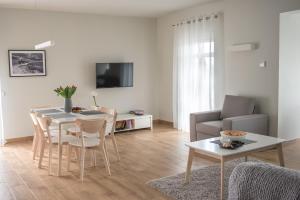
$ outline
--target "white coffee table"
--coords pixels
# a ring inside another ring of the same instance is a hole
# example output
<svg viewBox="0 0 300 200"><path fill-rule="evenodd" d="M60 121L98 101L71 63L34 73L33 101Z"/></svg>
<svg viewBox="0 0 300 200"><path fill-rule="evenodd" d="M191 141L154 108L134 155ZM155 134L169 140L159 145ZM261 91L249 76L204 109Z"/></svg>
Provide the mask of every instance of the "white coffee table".
<svg viewBox="0 0 300 200"><path fill-rule="evenodd" d="M221 148L218 144L212 143L212 141L219 140L219 137L208 139L192 142L186 144L189 148L189 153L186 172L185 183L189 183L190 179L191 169L194 156L199 156L203 158L203 155L214 158L220 160L221 164L221 193L220 195L223 200L224 188L224 162L234 159L239 158L244 156L247 161L247 156L252 153L271 149L276 148L277 150L280 166L284 166L284 161L282 149L282 143L287 140L251 133L247 133L246 139L249 140L255 141L254 143L246 144L234 150L230 150Z"/></svg>

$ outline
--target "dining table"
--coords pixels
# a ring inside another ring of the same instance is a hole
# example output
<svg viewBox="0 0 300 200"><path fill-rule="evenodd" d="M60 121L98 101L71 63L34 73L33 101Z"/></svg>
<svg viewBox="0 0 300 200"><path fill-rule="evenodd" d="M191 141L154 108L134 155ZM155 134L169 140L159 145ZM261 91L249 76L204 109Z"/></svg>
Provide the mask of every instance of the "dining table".
<svg viewBox="0 0 300 200"><path fill-rule="evenodd" d="M48 107L46 108L41 108L31 109L32 112L34 112L43 117L47 117L51 119L53 124L57 124L59 132L58 137L58 165L57 176L61 176L62 174L62 138L63 126L66 125L70 125L74 124L74 127L77 119L83 119L87 120L96 119L105 119L107 123L106 129L107 131L111 130L111 128L113 124L113 116L109 114L105 113L95 110L91 110L83 109L79 112L73 113L75 112L67 113L65 112L63 107Z"/></svg>

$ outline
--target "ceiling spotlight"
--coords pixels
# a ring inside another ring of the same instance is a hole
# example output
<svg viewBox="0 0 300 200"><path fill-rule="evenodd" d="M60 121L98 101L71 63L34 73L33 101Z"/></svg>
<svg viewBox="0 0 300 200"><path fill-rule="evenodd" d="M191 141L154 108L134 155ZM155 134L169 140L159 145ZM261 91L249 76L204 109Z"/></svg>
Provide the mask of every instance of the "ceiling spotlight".
<svg viewBox="0 0 300 200"><path fill-rule="evenodd" d="M34 46L35 50L43 49L54 46L55 45L54 41L48 41L41 43Z"/></svg>

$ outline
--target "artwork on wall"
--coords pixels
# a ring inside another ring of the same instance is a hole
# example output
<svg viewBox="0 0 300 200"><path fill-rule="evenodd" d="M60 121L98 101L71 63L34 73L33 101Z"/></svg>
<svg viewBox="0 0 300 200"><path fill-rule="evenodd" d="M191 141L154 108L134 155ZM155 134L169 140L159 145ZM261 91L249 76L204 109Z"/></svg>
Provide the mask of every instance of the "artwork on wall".
<svg viewBox="0 0 300 200"><path fill-rule="evenodd" d="M9 71L10 77L22 77L41 76L46 76L46 54L45 50L10 50L8 51L9 61Z"/></svg>

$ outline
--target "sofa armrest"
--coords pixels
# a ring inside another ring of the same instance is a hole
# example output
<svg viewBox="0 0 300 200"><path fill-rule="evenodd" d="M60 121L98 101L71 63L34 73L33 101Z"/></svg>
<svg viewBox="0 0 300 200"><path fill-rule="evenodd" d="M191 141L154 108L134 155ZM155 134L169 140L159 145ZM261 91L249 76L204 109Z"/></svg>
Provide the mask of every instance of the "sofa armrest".
<svg viewBox="0 0 300 200"><path fill-rule="evenodd" d="M255 199L272 200L276 199L276 200L299 199L300 195L300 175L299 171L294 170L280 167L273 165L265 163L255 162L245 162L236 166L230 176L229 180L228 193L229 191L228 200L251 200Z"/></svg>
<svg viewBox="0 0 300 200"><path fill-rule="evenodd" d="M215 111L201 112L194 113L191 113L190 116L190 141L196 141L197 139L196 124L200 122L210 121L219 120L220 118L221 111L219 110Z"/></svg>
<svg viewBox="0 0 300 200"><path fill-rule="evenodd" d="M249 132L257 133L261 134L268 135L268 116L264 114L252 114L250 115L246 115L235 117L234 117L223 119L223 130L239 130Z"/></svg>

